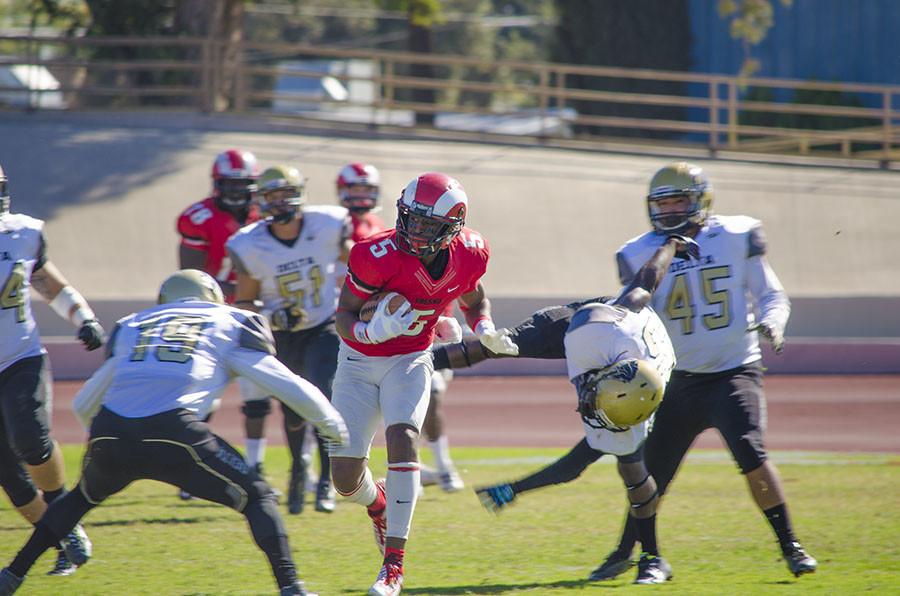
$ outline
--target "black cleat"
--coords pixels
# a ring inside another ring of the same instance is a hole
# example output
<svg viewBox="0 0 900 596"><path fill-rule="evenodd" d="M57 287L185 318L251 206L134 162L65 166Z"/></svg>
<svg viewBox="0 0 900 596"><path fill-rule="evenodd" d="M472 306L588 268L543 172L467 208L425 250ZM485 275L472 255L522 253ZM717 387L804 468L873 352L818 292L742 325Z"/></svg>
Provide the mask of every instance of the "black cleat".
<svg viewBox="0 0 900 596"><path fill-rule="evenodd" d="M305 467L293 469L290 476L288 488L288 500L287 504L289 514L296 515L302 513L304 506L306 481L307 479L307 471Z"/></svg>
<svg viewBox="0 0 900 596"><path fill-rule="evenodd" d="M49 576L67 576L73 574L78 569L75 565L71 563L66 555L64 550L58 550L56 562L54 566L47 574Z"/></svg>
<svg viewBox="0 0 900 596"><path fill-rule="evenodd" d="M0 572L0 596L10 596L16 592L23 582L25 580L16 576L7 568L3 568Z"/></svg>
<svg viewBox="0 0 900 596"><path fill-rule="evenodd" d="M334 512L336 505L336 501L335 492L328 478L326 477L317 484L316 495L315 510L319 512L330 513Z"/></svg>
<svg viewBox="0 0 900 596"><path fill-rule="evenodd" d="M600 566L595 569L590 575L588 581L605 581L613 579L630 569L633 564L629 556L623 554L618 551L613 551Z"/></svg>
<svg viewBox="0 0 900 596"><path fill-rule="evenodd" d="M817 560L808 554L799 542L792 542L788 547L783 549L783 556L791 573L796 577L809 573L814 573L817 568Z"/></svg>
<svg viewBox="0 0 900 596"><path fill-rule="evenodd" d="M642 553L638 563L638 572L635 583L644 585L655 584L662 584L672 579L672 568L664 558L646 553Z"/></svg>

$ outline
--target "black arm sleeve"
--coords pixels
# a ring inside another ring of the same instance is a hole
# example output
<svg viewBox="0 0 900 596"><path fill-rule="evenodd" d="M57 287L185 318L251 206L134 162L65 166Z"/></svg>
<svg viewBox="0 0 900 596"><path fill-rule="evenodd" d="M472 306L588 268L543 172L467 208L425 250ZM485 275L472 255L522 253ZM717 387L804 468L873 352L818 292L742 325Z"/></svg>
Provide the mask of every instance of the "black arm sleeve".
<svg viewBox="0 0 900 596"><path fill-rule="evenodd" d="M765 255L767 250L767 241L764 230L761 225L759 225L750 230L748 237L748 258Z"/></svg>
<svg viewBox="0 0 900 596"><path fill-rule="evenodd" d="M32 272L40 270L44 266L47 261L47 247L45 239L41 233L38 252L36 256L36 261L34 266Z"/></svg>
<svg viewBox="0 0 900 596"><path fill-rule="evenodd" d="M595 450L588 445L586 438L577 443L571 450L559 459L546 467L520 480L510 483L516 494L556 484L566 483L578 478L585 469L600 458L604 453Z"/></svg>

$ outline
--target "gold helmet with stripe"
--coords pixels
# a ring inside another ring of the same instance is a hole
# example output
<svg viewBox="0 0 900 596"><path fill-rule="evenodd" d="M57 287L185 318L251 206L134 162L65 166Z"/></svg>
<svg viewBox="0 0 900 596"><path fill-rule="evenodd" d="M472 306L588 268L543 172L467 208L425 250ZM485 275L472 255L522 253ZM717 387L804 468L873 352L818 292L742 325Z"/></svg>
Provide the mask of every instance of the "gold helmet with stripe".
<svg viewBox="0 0 900 596"><path fill-rule="evenodd" d="M194 300L224 304L225 300L221 289L217 281L210 275L202 271L194 269L183 269L169 276L161 285L158 297L158 304L164 304L186 300Z"/></svg>
<svg viewBox="0 0 900 596"><path fill-rule="evenodd" d="M648 211L651 222L656 231L662 234L681 233L692 226L701 226L705 223L711 209L713 198L713 187L701 168L688 162L676 162L665 166L656 172L651 180L647 197ZM674 210L660 208L659 201L674 198L686 198L687 202L683 209Z"/></svg>
<svg viewBox="0 0 900 596"><path fill-rule="evenodd" d="M581 375L574 380L579 397L579 411L586 423L596 428L603 428L615 431L621 431L645 421L656 411L663 397L665 382L652 364L645 360L631 358L621 360L605 368L589 371Z"/></svg>
<svg viewBox="0 0 900 596"><path fill-rule="evenodd" d="M277 223L287 223L298 217L305 202L305 196L306 180L300 171L295 167L284 165L276 165L265 170L260 177L258 182L259 190L258 202L262 211Z"/></svg>

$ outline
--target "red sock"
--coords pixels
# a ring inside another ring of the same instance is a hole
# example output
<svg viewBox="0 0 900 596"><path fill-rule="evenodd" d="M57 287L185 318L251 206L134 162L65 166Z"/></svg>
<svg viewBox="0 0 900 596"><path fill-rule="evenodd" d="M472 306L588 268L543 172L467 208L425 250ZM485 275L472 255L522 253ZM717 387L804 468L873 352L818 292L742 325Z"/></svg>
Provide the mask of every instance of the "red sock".
<svg viewBox="0 0 900 596"><path fill-rule="evenodd" d="M367 510L370 517L376 517L382 514L386 507L386 496L384 491L379 486L376 491L376 500L368 506Z"/></svg>
<svg viewBox="0 0 900 596"><path fill-rule="evenodd" d="M387 564L389 562L399 565L402 570L403 565L404 549L400 549L387 547L385 550L384 560L384 564Z"/></svg>

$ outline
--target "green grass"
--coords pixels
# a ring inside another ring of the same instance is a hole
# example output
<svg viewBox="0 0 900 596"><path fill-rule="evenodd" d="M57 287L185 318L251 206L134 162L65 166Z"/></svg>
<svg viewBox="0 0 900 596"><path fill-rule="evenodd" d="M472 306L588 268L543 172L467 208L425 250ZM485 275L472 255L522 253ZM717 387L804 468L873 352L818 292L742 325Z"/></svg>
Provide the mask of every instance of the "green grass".
<svg viewBox="0 0 900 596"><path fill-rule="evenodd" d="M670 594L818 594L900 593L900 530L898 456L776 453L798 535L820 564L819 573L796 580L788 574L766 522L752 503L743 480L722 452L699 452L688 461L666 499L660 517L660 543L675 572L675 581L660 587L633 587L633 573L600 585L582 581L615 544L626 499L613 465L600 461L574 483L524 495L511 509L496 517L482 510L471 490L449 495L430 487L417 507L406 563L406 594L569 594L575 592L601 594L658 591ZM220 506L197 501L180 502L171 487L145 481L130 487L87 516L85 526L94 541L94 559L73 577L49 578L42 574L52 566L52 553L40 560L20 592L24 594L274 594L276 588L263 555L256 549L241 515ZM296 562L309 588L327 594L364 594L381 566L367 517L359 506L342 503L333 515L317 514L310 505L301 516L285 516ZM454 456L469 487L522 475L561 453L561 449L455 449ZM7 562L29 536L25 523L5 500L0 505L0 561ZM266 461L274 484L284 489L287 465L285 450L270 448ZM82 447L65 448L70 477L74 480ZM376 451L372 464L375 474L384 473L383 451Z"/></svg>

